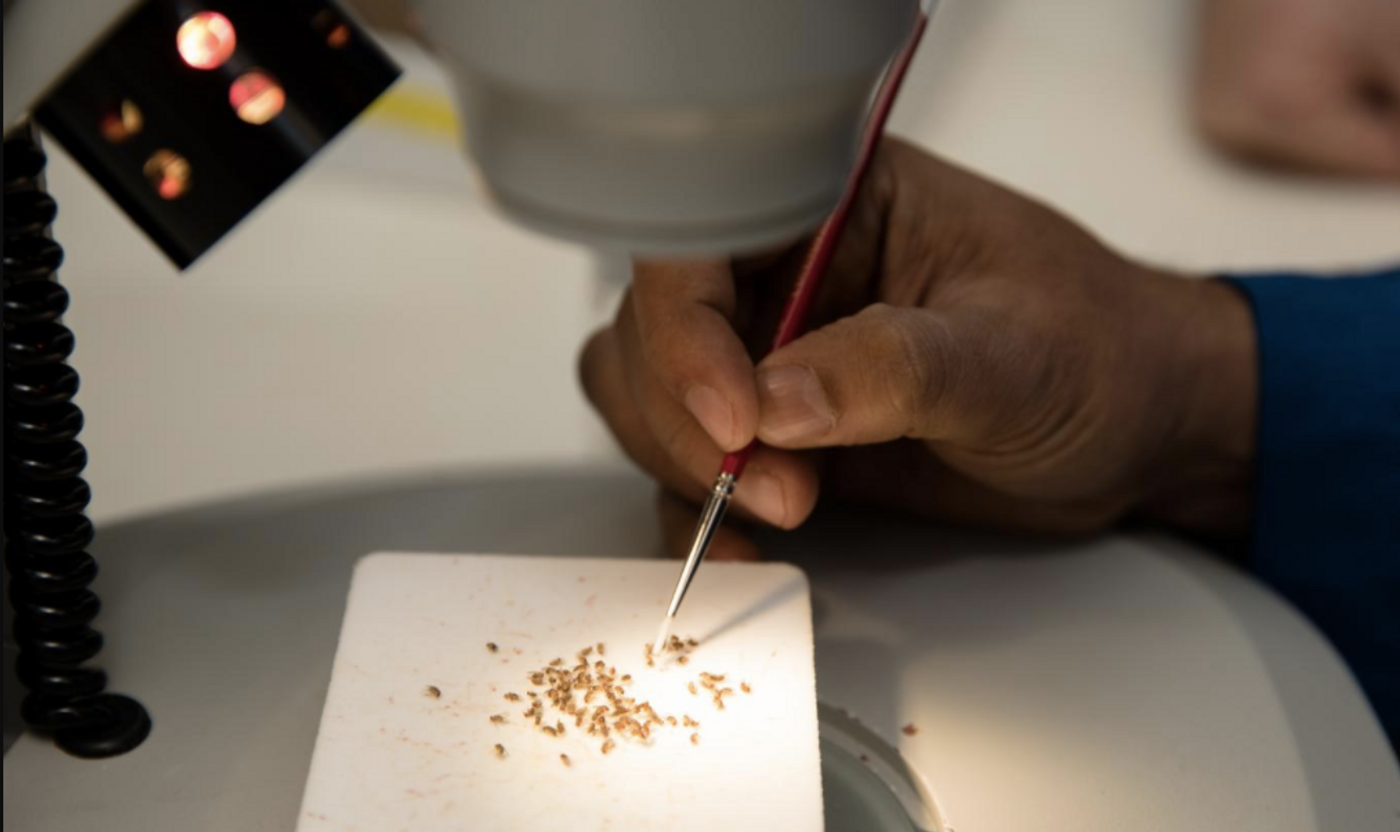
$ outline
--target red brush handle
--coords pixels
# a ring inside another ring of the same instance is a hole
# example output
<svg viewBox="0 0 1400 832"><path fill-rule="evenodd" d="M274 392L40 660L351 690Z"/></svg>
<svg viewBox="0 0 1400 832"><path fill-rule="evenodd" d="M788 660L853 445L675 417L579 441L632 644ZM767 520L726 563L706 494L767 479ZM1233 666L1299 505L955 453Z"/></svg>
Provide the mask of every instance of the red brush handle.
<svg viewBox="0 0 1400 832"><path fill-rule="evenodd" d="M862 184L867 174L895 100L928 22L928 14L921 9L908 40L893 62L882 83L868 118L855 163L839 201L831 214L818 231L785 307L769 353L781 348L802 335L810 309L823 277L833 257ZM736 479L741 475L757 443L757 439L741 450L726 454L719 474L732 476Z"/></svg>

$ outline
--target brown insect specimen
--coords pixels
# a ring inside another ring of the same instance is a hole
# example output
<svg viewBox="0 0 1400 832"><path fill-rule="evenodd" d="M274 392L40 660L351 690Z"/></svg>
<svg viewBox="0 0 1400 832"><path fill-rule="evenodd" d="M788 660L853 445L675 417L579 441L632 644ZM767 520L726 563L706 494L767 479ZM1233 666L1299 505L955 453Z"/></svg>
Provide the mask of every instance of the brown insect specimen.
<svg viewBox="0 0 1400 832"><path fill-rule="evenodd" d="M698 733L692 733L690 736L690 742L694 745L698 745L700 737Z"/></svg>
<svg viewBox="0 0 1400 832"><path fill-rule="evenodd" d="M429 685L425 691L425 695L433 699L440 699L442 695L441 691L438 687Z"/></svg>
<svg viewBox="0 0 1400 832"><path fill-rule="evenodd" d="M561 761L565 767L571 767L571 761L567 754L561 754L560 757Z"/></svg>
<svg viewBox="0 0 1400 832"><path fill-rule="evenodd" d="M506 754L506 748L501 744L496 744L494 747L495 753L498 758L504 758Z"/></svg>
<svg viewBox="0 0 1400 832"><path fill-rule="evenodd" d="M504 695L504 700L512 702L520 702L521 698L519 694L511 692Z"/></svg>
<svg viewBox="0 0 1400 832"><path fill-rule="evenodd" d="M740 686L741 690L746 694L751 694L752 692L751 686L746 682L742 682Z"/></svg>
<svg viewBox="0 0 1400 832"><path fill-rule="evenodd" d="M489 642L486 645L486 649L493 654L498 652L499 648L497 644Z"/></svg>
<svg viewBox="0 0 1400 832"><path fill-rule="evenodd" d="M507 720L505 714L499 714L490 716L490 721L495 724L505 724Z"/></svg>
<svg viewBox="0 0 1400 832"><path fill-rule="evenodd" d="M678 664L683 666L689 664L689 656L681 655L677 660Z"/></svg>
<svg viewBox="0 0 1400 832"><path fill-rule="evenodd" d="M599 737L601 753L610 754L624 738L645 744L650 744L652 729L681 726L676 716L661 716L651 704L628 695L628 686L634 682L631 674L622 674L601 659L591 660L592 656L604 656L606 645L599 642L576 651L577 663L570 665L558 657L541 669L528 674L532 688L524 693L530 700L530 709L523 713L527 721L532 719L537 729L551 737L565 736L567 719L557 719L553 725L544 722L546 707L572 719L575 728L584 734ZM687 688L695 696L702 685L720 710L724 708L724 696L734 694L733 689L718 687L725 678L722 674L701 673L697 680L687 682ZM685 641L673 636L665 645L663 652L674 653L679 664L688 663L689 650L699 644L693 639ZM652 667L659 656L646 644L642 654ZM685 728L696 729L701 723L685 715Z"/></svg>
<svg viewBox="0 0 1400 832"><path fill-rule="evenodd" d="M907 724L901 729L903 734L907 736L915 736L918 732L918 728L912 724Z"/></svg>

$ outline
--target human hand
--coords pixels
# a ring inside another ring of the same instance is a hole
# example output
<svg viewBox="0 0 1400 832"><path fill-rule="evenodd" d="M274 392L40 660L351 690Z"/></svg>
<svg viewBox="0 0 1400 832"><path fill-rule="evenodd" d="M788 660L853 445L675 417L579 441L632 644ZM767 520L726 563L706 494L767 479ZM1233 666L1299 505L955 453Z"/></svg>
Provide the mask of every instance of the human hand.
<svg viewBox="0 0 1400 832"><path fill-rule="evenodd" d="M762 440L734 494L736 512L779 528L795 528L811 514L819 497L871 503L949 521L1054 533L1092 532L1135 510L1203 532L1239 530L1245 520L1253 439L1255 370L1252 320L1244 300L1225 284L1173 276L1130 263L1055 212L895 140L883 142L812 312L815 329L754 366L750 351L771 331L804 250L737 262L640 263L614 324L592 337L580 361L583 386L628 454L675 495L690 501L703 500L725 452ZM672 542L686 542L696 515L668 496L662 513ZM733 528L726 528L711 549L715 557L754 557L756 551Z"/></svg>
<svg viewBox="0 0 1400 832"><path fill-rule="evenodd" d="M1201 11L1195 85L1195 115L1205 135L1229 152L1247 159L1345 174L1400 178L1400 4L1394 0L1204 0Z"/></svg>

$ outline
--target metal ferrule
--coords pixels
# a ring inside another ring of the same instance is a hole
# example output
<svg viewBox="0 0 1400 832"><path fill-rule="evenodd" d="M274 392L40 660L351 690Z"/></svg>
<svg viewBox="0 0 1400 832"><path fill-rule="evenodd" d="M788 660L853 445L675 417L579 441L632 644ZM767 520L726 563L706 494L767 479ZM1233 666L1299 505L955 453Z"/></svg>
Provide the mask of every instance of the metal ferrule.
<svg viewBox="0 0 1400 832"><path fill-rule="evenodd" d="M694 538L656 642L653 646L653 652L659 654L664 648L670 622L675 616L693 580L698 566L705 556L722 521L733 493L737 477L730 473L722 473L716 480L698 521Z"/></svg>

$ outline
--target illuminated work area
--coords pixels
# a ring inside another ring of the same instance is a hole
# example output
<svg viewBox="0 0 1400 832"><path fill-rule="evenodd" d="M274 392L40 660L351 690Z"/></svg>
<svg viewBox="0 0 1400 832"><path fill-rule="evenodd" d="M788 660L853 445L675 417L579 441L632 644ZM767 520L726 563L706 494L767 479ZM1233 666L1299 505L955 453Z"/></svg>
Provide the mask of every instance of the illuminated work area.
<svg viewBox="0 0 1400 832"><path fill-rule="evenodd" d="M1393 599L1397 588L1396 342L1400 78L1393 74L1400 19L1386 2L1015 0L709 0L348 0L8 0L5 4L5 825L24 830L771 829L790 830L1391 829L1400 813Z"/></svg>

